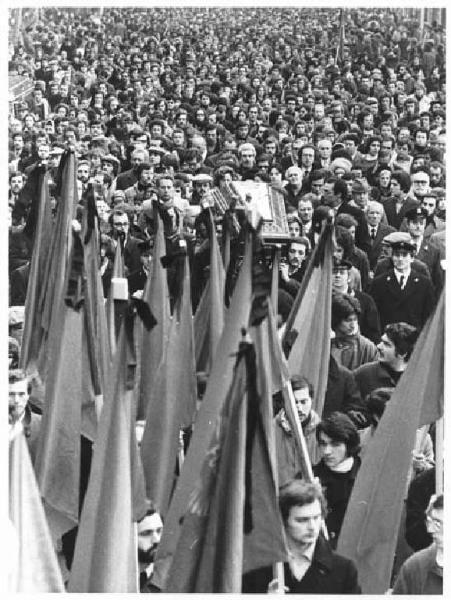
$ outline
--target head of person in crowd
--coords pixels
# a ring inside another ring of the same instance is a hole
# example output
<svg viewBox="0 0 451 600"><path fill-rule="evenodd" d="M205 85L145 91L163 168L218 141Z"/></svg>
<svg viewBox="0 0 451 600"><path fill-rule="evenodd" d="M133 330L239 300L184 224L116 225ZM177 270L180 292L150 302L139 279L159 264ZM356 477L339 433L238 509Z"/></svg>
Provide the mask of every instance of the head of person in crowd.
<svg viewBox="0 0 451 600"><path fill-rule="evenodd" d="M115 240L121 239L124 241L128 237L130 228L130 222L129 213L125 205L119 205L112 210L109 217L109 221L112 229L112 235Z"/></svg>
<svg viewBox="0 0 451 600"><path fill-rule="evenodd" d="M431 498L425 513L426 529L431 536L437 550L436 561L443 566L444 532L444 509L443 494L438 494L440 495L433 494Z"/></svg>
<svg viewBox="0 0 451 600"><path fill-rule="evenodd" d="M415 171L411 173L411 190L415 198L419 200L430 190L430 177L428 172L420 168Z"/></svg>
<svg viewBox="0 0 451 600"><path fill-rule="evenodd" d="M315 149L314 145L310 144L305 144L300 148L298 155L298 161L299 165L304 171L308 172L312 171L315 160Z"/></svg>
<svg viewBox="0 0 451 600"><path fill-rule="evenodd" d="M302 186L303 176L301 168L296 166L290 166L285 173L285 179L287 180L289 187L295 191L301 190Z"/></svg>
<svg viewBox="0 0 451 600"><path fill-rule="evenodd" d="M213 178L209 175L205 173L200 173L196 175L195 174L192 180L193 188L192 200L194 204L198 204L202 205L205 200L210 196L211 189L213 182Z"/></svg>
<svg viewBox="0 0 451 600"><path fill-rule="evenodd" d="M137 526L138 532L138 545L137 549L139 562L141 570L153 563L162 536L163 528L163 524L161 516L152 503L150 503L145 516L139 521Z"/></svg>
<svg viewBox="0 0 451 600"><path fill-rule="evenodd" d="M334 293L341 294L347 294L349 289L350 283L350 272L352 268L352 264L347 260L341 259L334 259L332 270L332 289Z"/></svg>
<svg viewBox="0 0 451 600"><path fill-rule="evenodd" d="M300 479L293 479L282 486L279 490L279 506L286 535L288 547L298 550L315 545L320 534L322 521L326 513L326 502L321 487L318 483L309 483Z"/></svg>
<svg viewBox="0 0 451 600"><path fill-rule="evenodd" d="M31 383L26 373L21 369L16 368L9 371L9 380L8 389L9 401L8 405L9 409L9 424L12 425L17 421L22 419L25 413L31 391Z"/></svg>
<svg viewBox="0 0 451 600"><path fill-rule="evenodd" d="M349 336L354 336L359 333L359 319L361 312L360 302L357 299L346 294L340 294L334 293L332 297L332 317L331 326L336 338L345 338Z"/></svg>
<svg viewBox="0 0 451 600"><path fill-rule="evenodd" d="M361 210L365 212L367 211L369 198L369 187L366 179L357 179L353 181L352 190L352 201L355 206Z"/></svg>
<svg viewBox="0 0 451 600"><path fill-rule="evenodd" d="M335 261L339 262L343 260L349 260L353 250L354 246L354 241L352 236L350 232L346 229L340 226L335 226L335 241L334 245L333 256Z"/></svg>
<svg viewBox="0 0 451 600"><path fill-rule="evenodd" d="M310 193L314 195L318 204L323 193L324 187L325 182L327 174L326 175L326 170L322 169L318 169L313 172L310 181Z"/></svg>
<svg viewBox="0 0 451 600"><path fill-rule="evenodd" d="M431 189L427 194L423 196L421 202L420 207L427 213L426 220L428 222L432 220L436 213L438 201L438 195L435 190Z"/></svg>
<svg viewBox="0 0 451 600"><path fill-rule="evenodd" d="M430 183L431 187L444 187L445 179L445 169L444 164L438 161L432 161L429 168L430 178Z"/></svg>
<svg viewBox="0 0 451 600"><path fill-rule="evenodd" d="M24 174L18 171L14 171L16 172L11 173L9 177L9 191L12 196L15 197L19 195L23 188L25 183L25 178Z"/></svg>
<svg viewBox="0 0 451 600"><path fill-rule="evenodd" d="M251 169L255 167L256 163L256 150L253 144L249 143L242 143L238 148L238 156L241 167L247 169Z"/></svg>
<svg viewBox="0 0 451 600"><path fill-rule="evenodd" d="M404 371L415 345L418 335L417 329L411 325L403 322L387 324L380 342L377 347L379 352L378 361L394 371Z"/></svg>
<svg viewBox="0 0 451 600"><path fill-rule="evenodd" d="M294 237L293 238L301 236L301 222L299 217L295 214L294 214L287 215L288 228L290 237Z"/></svg>
<svg viewBox="0 0 451 600"><path fill-rule="evenodd" d="M384 212L383 206L380 202L374 201L369 201L367 207L366 216L368 224L371 228L375 228L377 229L382 220Z"/></svg>
<svg viewBox="0 0 451 600"><path fill-rule="evenodd" d="M396 170L391 174L390 183L390 192L392 197L396 199L396 201L401 203L405 198L411 187L410 175L406 172L402 170Z"/></svg>
<svg viewBox="0 0 451 600"><path fill-rule="evenodd" d="M360 448L360 439L358 431L355 425L348 415L337 411L332 413L321 421L316 429L316 436L318 443L321 459L325 466L333 471L339 470L345 461L350 463L359 454Z"/></svg>
<svg viewBox="0 0 451 600"><path fill-rule="evenodd" d="M308 238L302 237L295 237L291 238L287 244L287 259L289 270L290 275L300 269L308 254L310 249L310 244Z"/></svg>
<svg viewBox="0 0 451 600"><path fill-rule="evenodd" d="M420 206L415 208L409 209L406 213L406 219L408 232L415 243L418 244L419 240L423 238L426 226L428 215L427 211L424 207ZM427 196L425 194L422 199Z"/></svg>
<svg viewBox="0 0 451 600"><path fill-rule="evenodd" d="M298 215L301 222L304 226L311 223L312 221L314 211L312 197L311 199L311 194L306 194L299 199L298 206Z"/></svg>
<svg viewBox="0 0 451 600"><path fill-rule="evenodd" d="M391 246L392 250L391 256L394 269L399 273L405 276L409 275L414 256L415 250L414 244L411 240L407 241L392 238Z"/></svg>
<svg viewBox="0 0 451 600"><path fill-rule="evenodd" d="M291 384L297 412L302 426L306 426L304 425L311 420L312 414L312 405L314 397L314 387L307 378L301 375L296 375L291 377Z"/></svg>
<svg viewBox="0 0 451 600"><path fill-rule="evenodd" d="M19 364L20 348L19 342L13 337L9 335L8 342L8 369L10 370L14 369L18 369Z"/></svg>
<svg viewBox="0 0 451 600"><path fill-rule="evenodd" d="M341 213L336 216L335 221L335 225L340 226L348 230L354 240L356 235L356 231L358 224L357 220L351 215L346 213Z"/></svg>
<svg viewBox="0 0 451 600"><path fill-rule="evenodd" d="M136 172L139 165L145 162L149 163L149 155L146 149L141 148L137 148L132 151L130 160L131 160L132 169Z"/></svg>

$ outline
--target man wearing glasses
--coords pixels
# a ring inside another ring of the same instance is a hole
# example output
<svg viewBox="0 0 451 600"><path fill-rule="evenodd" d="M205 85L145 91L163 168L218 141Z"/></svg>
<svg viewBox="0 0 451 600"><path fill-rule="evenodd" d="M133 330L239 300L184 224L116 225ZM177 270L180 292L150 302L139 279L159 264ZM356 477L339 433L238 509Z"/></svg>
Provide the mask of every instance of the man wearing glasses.
<svg viewBox="0 0 451 600"><path fill-rule="evenodd" d="M408 196L411 197L421 203L422 199L430 190L430 176L426 171L422 170L418 170L411 175L411 183L412 181L411 189Z"/></svg>
<svg viewBox="0 0 451 600"><path fill-rule="evenodd" d="M396 580L392 593L405 595L418 594L427 595L443 594L443 519L444 515L443 506L443 494L438 496L433 495L427 509L425 518L427 531L431 534L433 541L431 545L411 555L402 566Z"/></svg>

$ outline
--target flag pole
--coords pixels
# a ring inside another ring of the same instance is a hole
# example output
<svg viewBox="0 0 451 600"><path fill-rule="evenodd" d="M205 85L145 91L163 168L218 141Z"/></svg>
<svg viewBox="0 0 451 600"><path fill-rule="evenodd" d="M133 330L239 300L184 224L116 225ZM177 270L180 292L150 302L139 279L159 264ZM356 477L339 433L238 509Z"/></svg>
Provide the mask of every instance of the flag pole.
<svg viewBox="0 0 451 600"><path fill-rule="evenodd" d="M297 412L295 400L290 380L287 380L284 385L285 397L289 404L290 421L301 459L301 470L303 479L310 483L315 483L316 479L314 476L310 459L298 412ZM327 541L329 537L325 521L326 520L322 519L322 533Z"/></svg>
<svg viewBox="0 0 451 600"><path fill-rule="evenodd" d="M278 310L278 302L279 280L279 269L281 254L281 245L277 244L273 250L272 280L271 285L271 300L275 315L277 316Z"/></svg>
<svg viewBox="0 0 451 600"><path fill-rule="evenodd" d="M436 439L435 462L435 489L437 495L443 494L443 481L444 477L443 466L443 461L444 457L443 452L444 426L443 416L436 421Z"/></svg>

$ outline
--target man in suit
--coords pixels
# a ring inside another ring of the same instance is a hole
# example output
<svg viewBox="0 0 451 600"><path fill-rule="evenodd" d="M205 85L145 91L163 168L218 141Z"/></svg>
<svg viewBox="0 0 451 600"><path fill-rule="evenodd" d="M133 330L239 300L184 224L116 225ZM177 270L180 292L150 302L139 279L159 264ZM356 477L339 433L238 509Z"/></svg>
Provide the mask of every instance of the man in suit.
<svg viewBox="0 0 451 600"><path fill-rule="evenodd" d="M422 328L433 308L435 301L434 291L430 281L424 277L413 272L411 267L415 248L413 242L406 242L392 244L392 253L393 268L386 273L374 279L369 290L370 294L373 298L379 311L382 328L390 323L405 322L419 329Z"/></svg>
<svg viewBox="0 0 451 600"><path fill-rule="evenodd" d="M375 267L382 248L382 242L385 236L395 231L395 227L381 223L384 210L382 204L376 201L369 201L366 216L368 224L368 230L371 243L371 247L368 253L370 268L373 271Z"/></svg>
<svg viewBox="0 0 451 600"><path fill-rule="evenodd" d="M406 212L406 217L408 232L410 234L416 258L426 264L429 270L435 291L438 295L443 286L443 272L440 261L440 251L424 237L426 225L427 213L425 209L418 207Z"/></svg>

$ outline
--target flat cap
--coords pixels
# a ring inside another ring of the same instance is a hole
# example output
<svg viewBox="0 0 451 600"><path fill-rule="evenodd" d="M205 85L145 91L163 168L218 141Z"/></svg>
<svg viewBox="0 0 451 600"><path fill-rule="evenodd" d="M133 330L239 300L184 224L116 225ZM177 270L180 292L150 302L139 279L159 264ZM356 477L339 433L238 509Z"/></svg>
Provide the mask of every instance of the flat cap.
<svg viewBox="0 0 451 600"><path fill-rule="evenodd" d="M382 243L389 245L397 244L402 243L410 243L411 239L410 235L406 232L395 231L387 235L383 238Z"/></svg>
<svg viewBox="0 0 451 600"><path fill-rule="evenodd" d="M197 174L193 177L192 182L194 183L198 182L199 183L203 183L208 182L206 183L211 183L213 182L213 178L209 175L205 173L200 173L198 174Z"/></svg>

